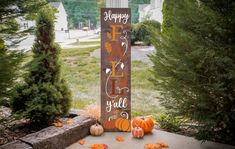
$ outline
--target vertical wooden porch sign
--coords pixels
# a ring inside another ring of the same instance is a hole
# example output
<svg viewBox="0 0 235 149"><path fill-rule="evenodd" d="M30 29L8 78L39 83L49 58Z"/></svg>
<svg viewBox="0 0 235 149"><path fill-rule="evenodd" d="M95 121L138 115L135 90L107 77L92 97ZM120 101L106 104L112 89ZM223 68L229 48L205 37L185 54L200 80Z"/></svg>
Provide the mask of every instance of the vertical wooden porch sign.
<svg viewBox="0 0 235 149"><path fill-rule="evenodd" d="M130 8L102 8L101 11L101 121L105 131L120 131L129 132L131 129L131 84L130 80L131 72L130 73L131 66L131 45L130 41L131 33L131 13Z"/></svg>

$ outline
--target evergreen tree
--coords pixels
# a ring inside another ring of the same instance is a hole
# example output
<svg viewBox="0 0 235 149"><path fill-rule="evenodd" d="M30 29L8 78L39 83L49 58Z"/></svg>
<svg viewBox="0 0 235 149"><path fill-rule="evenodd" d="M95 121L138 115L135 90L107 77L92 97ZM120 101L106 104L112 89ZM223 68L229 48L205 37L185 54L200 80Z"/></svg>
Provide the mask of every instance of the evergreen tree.
<svg viewBox="0 0 235 149"><path fill-rule="evenodd" d="M183 116L189 118L194 122L198 123L197 128L199 132L195 135L198 139L219 141L234 144L235 136L235 54L234 50L235 44L234 28L235 24L235 2L232 0L221 1L221 0L180 0L176 2L169 0L164 0L162 33L154 34L153 37L154 44L157 49L157 53L150 58L154 64L153 71L154 77L152 80L157 89L161 91L163 95L162 104L172 113L179 116Z"/></svg>
<svg viewBox="0 0 235 149"><path fill-rule="evenodd" d="M59 116L62 116L67 114L69 110L71 102L71 94L66 84L65 80L61 79L60 72L60 66L59 59L60 47L54 43L54 10L49 6L39 11L37 22L36 37L35 42L32 49L34 54L32 62L30 64L29 73L25 79L25 84L18 87L16 96L13 98L12 103L13 112L18 114L22 114L28 118L32 121L47 122L53 120Z"/></svg>
<svg viewBox="0 0 235 149"><path fill-rule="evenodd" d="M18 28L19 30L19 27L15 19L16 18L23 15L28 14L32 15L35 14L39 7L40 7L46 3L42 0L6 0L0 2L0 90L0 105L10 106L9 105L9 99L12 95L14 90L13 90L15 82L18 77L20 67L20 63L22 59L22 53L12 52L14 51L9 51L5 45L3 39L8 38L14 35L17 35L18 37L22 37L23 33L19 33Z"/></svg>
<svg viewBox="0 0 235 149"><path fill-rule="evenodd" d="M0 105L9 106L9 98L10 98L12 94L15 81L17 78L18 74L17 70L19 67L22 58L21 54L19 54L15 52L9 52L4 45L4 41L0 39L0 89L1 87L0 94Z"/></svg>

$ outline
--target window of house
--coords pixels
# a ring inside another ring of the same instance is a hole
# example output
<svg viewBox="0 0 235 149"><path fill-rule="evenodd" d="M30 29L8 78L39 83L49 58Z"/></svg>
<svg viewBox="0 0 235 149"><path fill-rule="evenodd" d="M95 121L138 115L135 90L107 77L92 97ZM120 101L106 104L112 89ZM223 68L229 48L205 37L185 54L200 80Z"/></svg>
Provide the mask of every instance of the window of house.
<svg viewBox="0 0 235 149"><path fill-rule="evenodd" d="M24 29L28 29L28 23L23 23L23 25Z"/></svg>

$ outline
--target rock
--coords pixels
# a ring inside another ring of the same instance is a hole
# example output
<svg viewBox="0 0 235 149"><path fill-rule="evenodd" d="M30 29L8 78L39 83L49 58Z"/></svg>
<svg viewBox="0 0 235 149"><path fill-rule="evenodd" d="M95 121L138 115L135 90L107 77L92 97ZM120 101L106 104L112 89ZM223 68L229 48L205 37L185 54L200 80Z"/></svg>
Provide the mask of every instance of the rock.
<svg viewBox="0 0 235 149"><path fill-rule="evenodd" d="M1 106L0 107L0 118L6 118L10 116L11 116L11 109L7 107Z"/></svg>
<svg viewBox="0 0 235 149"><path fill-rule="evenodd" d="M35 149L63 149L68 146L80 139L88 135L90 126L96 123L97 122L93 119L86 117L82 116L78 116L73 118L73 123L71 124L65 125L62 127L57 127L51 126L40 131L32 134L30 134L24 137L19 139L20 140L29 144Z"/></svg>
<svg viewBox="0 0 235 149"><path fill-rule="evenodd" d="M2 146L0 146L0 149L33 149L31 146L25 143L18 140L16 141L14 141L10 143L6 144Z"/></svg>

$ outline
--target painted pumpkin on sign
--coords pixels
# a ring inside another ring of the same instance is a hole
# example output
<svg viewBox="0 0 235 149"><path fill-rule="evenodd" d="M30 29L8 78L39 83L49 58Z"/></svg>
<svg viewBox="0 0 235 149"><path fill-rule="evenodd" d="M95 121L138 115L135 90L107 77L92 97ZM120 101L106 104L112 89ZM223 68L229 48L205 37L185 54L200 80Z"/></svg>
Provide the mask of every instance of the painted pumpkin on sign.
<svg viewBox="0 0 235 149"><path fill-rule="evenodd" d="M90 131L91 135L95 136L99 136L103 134L104 130L102 126L97 123L95 124L90 127Z"/></svg>
<svg viewBox="0 0 235 149"><path fill-rule="evenodd" d="M137 127L137 126L143 129L144 131L144 133L148 133L152 132L153 126L154 128L154 123L152 119L149 117L137 117L133 119L132 122L132 127Z"/></svg>
<svg viewBox="0 0 235 149"><path fill-rule="evenodd" d="M144 133L143 129L137 126L138 127L133 128L132 131L132 136L136 138L143 138L144 134Z"/></svg>
<svg viewBox="0 0 235 149"><path fill-rule="evenodd" d="M104 128L107 129L115 129L115 120L108 120L110 121L105 121L103 124Z"/></svg>
<svg viewBox="0 0 235 149"><path fill-rule="evenodd" d="M115 123L115 127L122 131L130 132L129 131L131 130L131 125L129 120L127 119L122 118L118 118Z"/></svg>

